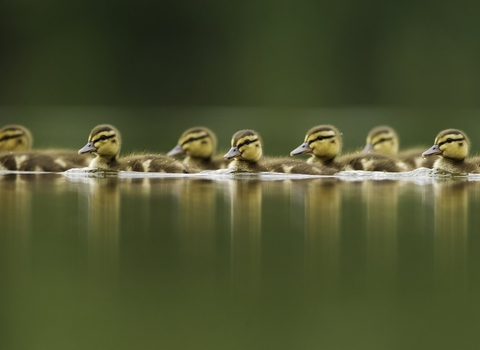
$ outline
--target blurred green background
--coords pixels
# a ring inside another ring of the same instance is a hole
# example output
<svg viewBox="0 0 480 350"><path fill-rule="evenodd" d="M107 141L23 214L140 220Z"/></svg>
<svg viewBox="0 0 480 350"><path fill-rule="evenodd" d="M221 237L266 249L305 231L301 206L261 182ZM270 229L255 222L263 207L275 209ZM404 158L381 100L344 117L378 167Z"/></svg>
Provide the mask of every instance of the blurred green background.
<svg viewBox="0 0 480 350"><path fill-rule="evenodd" d="M240 128L254 128L263 135L267 154L286 155L301 142L307 129L317 124L328 123L336 125L344 134L346 151L361 148L369 129L379 124L391 124L400 133L403 147L414 145L430 145L438 131L447 127L465 128L473 140L480 136L474 128L480 102L477 93L480 80L479 3L472 1L449 2L417 1L390 2L376 1L218 1L83 1L78 3L53 0L39 2L10 0L0 4L0 124L22 123L31 128L35 138L35 147L82 148L91 129L98 123L116 124L124 134L124 151L169 151L185 128L200 124L209 126L218 134L220 150L228 149L230 136Z"/></svg>
<svg viewBox="0 0 480 350"><path fill-rule="evenodd" d="M404 1L400 2L368 1L224 1L220 0L172 1L92 1L70 2L50 0L40 2L7 0L2 3L0 14L0 104L5 105L149 105L338 107L346 106L479 107L478 90L480 78L479 12L480 4L474 1Z"/></svg>

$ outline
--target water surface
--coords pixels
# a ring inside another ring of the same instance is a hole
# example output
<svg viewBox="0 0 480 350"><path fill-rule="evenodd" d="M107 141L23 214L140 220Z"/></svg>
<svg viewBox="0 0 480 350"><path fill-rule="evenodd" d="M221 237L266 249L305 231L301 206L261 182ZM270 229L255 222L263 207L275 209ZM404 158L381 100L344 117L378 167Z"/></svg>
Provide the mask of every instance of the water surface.
<svg viewBox="0 0 480 350"><path fill-rule="evenodd" d="M230 175L146 177L136 174L107 177L94 177L59 174L14 174L5 172L0 176L0 337L3 349L413 349L474 349L478 344L480 273L479 229L480 183L477 177L435 177L428 174L388 178L360 172L331 177L234 176Z"/></svg>

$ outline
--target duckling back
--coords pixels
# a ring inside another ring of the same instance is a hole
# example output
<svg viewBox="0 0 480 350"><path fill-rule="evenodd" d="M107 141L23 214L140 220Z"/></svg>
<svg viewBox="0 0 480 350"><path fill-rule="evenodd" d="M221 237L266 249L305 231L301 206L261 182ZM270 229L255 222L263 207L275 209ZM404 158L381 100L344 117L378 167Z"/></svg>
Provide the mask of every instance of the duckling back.
<svg viewBox="0 0 480 350"><path fill-rule="evenodd" d="M401 160L382 154L350 154L341 157L335 162L335 166L343 170L383 171L384 172L402 172L411 170L410 166Z"/></svg>
<svg viewBox="0 0 480 350"><path fill-rule="evenodd" d="M156 154L151 154L147 155L142 155L132 156L120 159L120 166L118 170L141 172L150 172L173 173L188 173L197 172L193 169L189 168L184 164L170 157Z"/></svg>

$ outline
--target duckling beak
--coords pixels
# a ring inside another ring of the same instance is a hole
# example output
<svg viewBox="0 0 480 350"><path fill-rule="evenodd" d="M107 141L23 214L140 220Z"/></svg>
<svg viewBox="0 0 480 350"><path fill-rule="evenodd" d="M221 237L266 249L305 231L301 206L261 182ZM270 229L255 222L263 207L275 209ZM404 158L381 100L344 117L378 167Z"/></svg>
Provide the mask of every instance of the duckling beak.
<svg viewBox="0 0 480 350"><path fill-rule="evenodd" d="M361 152L362 153L368 153L373 152L374 148L372 144L367 144Z"/></svg>
<svg viewBox="0 0 480 350"><path fill-rule="evenodd" d="M167 156L171 156L184 155L185 153L185 151L183 150L181 145L177 145L177 146L172 149L172 150L167 153Z"/></svg>
<svg viewBox="0 0 480 350"><path fill-rule="evenodd" d="M241 155L241 153L238 149L238 147L234 146L236 147L231 147L231 148L228 152L228 153L223 156L226 160L231 159L237 157Z"/></svg>
<svg viewBox="0 0 480 350"><path fill-rule="evenodd" d="M444 152L439 149L439 145L434 145L426 151L422 153L422 157L433 155L440 155Z"/></svg>
<svg viewBox="0 0 480 350"><path fill-rule="evenodd" d="M309 142L304 142L298 147L292 151L290 153L291 156L308 153L312 153L313 151L310 147L308 143Z"/></svg>
<svg viewBox="0 0 480 350"><path fill-rule="evenodd" d="M97 149L93 144L93 142L88 142L85 146L78 151L79 154L89 153L97 151Z"/></svg>

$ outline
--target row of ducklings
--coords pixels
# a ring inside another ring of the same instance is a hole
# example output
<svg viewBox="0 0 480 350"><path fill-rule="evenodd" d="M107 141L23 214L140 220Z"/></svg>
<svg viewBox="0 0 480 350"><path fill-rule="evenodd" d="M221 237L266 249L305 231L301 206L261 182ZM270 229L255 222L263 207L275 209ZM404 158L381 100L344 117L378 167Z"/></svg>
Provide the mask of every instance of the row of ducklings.
<svg viewBox="0 0 480 350"><path fill-rule="evenodd" d="M474 158L468 159L469 141L464 132L456 129L444 130L438 134L432 147L426 151L415 149L399 152L399 138L392 128L385 126L372 129L368 135L365 148L360 152L340 156L342 145L341 133L331 125L316 126L308 131L302 144L293 150L289 155L309 154L313 155L306 162L287 158L271 158L263 156L263 145L259 134L252 130L241 130L233 135L230 149L223 157L215 156L216 138L212 131L204 127L195 127L187 130L180 136L177 146L165 155L161 154L143 154L120 157L121 137L119 131L111 125L97 125L90 133L87 144L77 152L60 150L30 151L32 143L31 133L24 127L17 125L9 125L0 129L0 170L48 171L58 172L77 167L90 167L104 170L179 173L195 173L202 170L211 170L229 168L236 171L257 172L272 172L323 175L330 175L346 170L360 170L394 172L407 171L422 167L434 167L452 173L479 173L480 159ZM182 162L172 157L186 156ZM97 155L93 159L90 154Z"/></svg>

